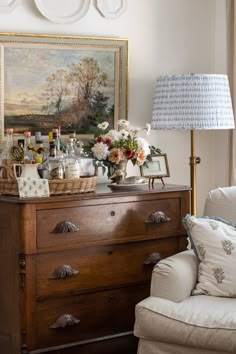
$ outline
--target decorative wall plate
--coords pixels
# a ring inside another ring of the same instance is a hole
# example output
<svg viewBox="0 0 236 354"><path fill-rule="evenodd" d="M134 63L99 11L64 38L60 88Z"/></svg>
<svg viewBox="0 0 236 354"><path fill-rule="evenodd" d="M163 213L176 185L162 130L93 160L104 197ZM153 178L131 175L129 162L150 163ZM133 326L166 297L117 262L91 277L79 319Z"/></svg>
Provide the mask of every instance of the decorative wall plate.
<svg viewBox="0 0 236 354"><path fill-rule="evenodd" d="M62 24L65 23L71 23L76 21L83 17L87 12L89 8L90 4L90 0L34 0L36 6L41 14L49 20L53 22Z"/></svg>
<svg viewBox="0 0 236 354"><path fill-rule="evenodd" d="M9 12L8 13L12 11L16 6L20 4L22 0L0 0L0 13L5 13Z"/></svg>
<svg viewBox="0 0 236 354"><path fill-rule="evenodd" d="M114 18L118 18L126 9L127 5L127 0L96 0L96 6L98 11L106 18L110 18L110 19Z"/></svg>

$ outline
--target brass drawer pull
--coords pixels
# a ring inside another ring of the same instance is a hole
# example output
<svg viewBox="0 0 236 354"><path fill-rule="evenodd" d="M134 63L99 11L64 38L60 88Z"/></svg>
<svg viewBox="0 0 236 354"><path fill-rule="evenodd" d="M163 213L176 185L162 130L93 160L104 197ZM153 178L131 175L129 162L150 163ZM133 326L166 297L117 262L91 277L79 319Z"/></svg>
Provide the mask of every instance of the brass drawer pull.
<svg viewBox="0 0 236 354"><path fill-rule="evenodd" d="M147 265L151 265L149 264L153 265L157 264L161 259L161 257L160 253L152 253L145 259L144 264Z"/></svg>
<svg viewBox="0 0 236 354"><path fill-rule="evenodd" d="M60 266L59 266L54 270L52 274L49 278L50 279L63 279L67 277L71 277L79 273L79 271L74 269L69 265L62 265Z"/></svg>
<svg viewBox="0 0 236 354"><path fill-rule="evenodd" d="M116 299L112 294L108 299L109 302L113 302L117 300Z"/></svg>
<svg viewBox="0 0 236 354"><path fill-rule="evenodd" d="M167 217L167 216L164 212L160 211L156 211L156 212L151 213L147 219L146 218L145 223L154 223L158 224L165 223L171 221L171 218Z"/></svg>
<svg viewBox="0 0 236 354"><path fill-rule="evenodd" d="M50 232L58 234L59 233L67 233L75 232L79 231L79 227L78 227L74 224L71 222L67 221L63 221L59 223L55 226L55 228Z"/></svg>
<svg viewBox="0 0 236 354"><path fill-rule="evenodd" d="M25 287L25 283L26 271L26 258L24 254L20 254L19 259L19 263L20 269L19 274L20 272L20 285L23 289Z"/></svg>
<svg viewBox="0 0 236 354"><path fill-rule="evenodd" d="M69 327L69 326L73 326L79 323L80 321L80 320L70 314L63 314L57 319L55 323L50 326L49 328L53 329Z"/></svg>

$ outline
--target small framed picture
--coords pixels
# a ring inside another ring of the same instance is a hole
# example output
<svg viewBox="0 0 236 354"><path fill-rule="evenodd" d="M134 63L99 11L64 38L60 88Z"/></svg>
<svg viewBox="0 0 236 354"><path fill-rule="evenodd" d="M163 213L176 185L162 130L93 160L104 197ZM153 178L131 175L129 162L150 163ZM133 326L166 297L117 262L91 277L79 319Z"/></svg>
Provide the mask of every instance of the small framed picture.
<svg viewBox="0 0 236 354"><path fill-rule="evenodd" d="M146 166L141 166L141 175L148 178L153 181L157 178L161 178L163 185L164 183L162 178L170 176L169 167L168 163L167 156L164 152L163 154L157 154L151 155L152 161L148 161Z"/></svg>

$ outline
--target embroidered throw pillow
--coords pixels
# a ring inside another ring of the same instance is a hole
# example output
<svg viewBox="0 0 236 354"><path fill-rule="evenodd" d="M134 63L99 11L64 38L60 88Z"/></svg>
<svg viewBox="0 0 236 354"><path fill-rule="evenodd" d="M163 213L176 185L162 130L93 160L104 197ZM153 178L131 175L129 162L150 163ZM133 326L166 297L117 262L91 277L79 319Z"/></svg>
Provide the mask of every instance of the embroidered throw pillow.
<svg viewBox="0 0 236 354"><path fill-rule="evenodd" d="M193 248L200 261L198 271L198 281L196 287L193 291L193 295L203 294L207 295L227 297L236 297L236 228L230 223L219 218L203 217L198 217L187 215L183 219L183 224L191 241Z"/></svg>

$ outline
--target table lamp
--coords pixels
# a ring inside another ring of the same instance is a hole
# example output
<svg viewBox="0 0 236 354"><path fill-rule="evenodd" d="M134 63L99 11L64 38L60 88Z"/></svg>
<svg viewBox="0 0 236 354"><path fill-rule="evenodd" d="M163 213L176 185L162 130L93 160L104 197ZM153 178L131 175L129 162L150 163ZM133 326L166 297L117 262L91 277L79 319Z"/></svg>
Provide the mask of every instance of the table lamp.
<svg viewBox="0 0 236 354"><path fill-rule="evenodd" d="M190 176L191 182L191 213L196 216L196 165L200 162L200 158L195 156L194 130L219 129L233 129L235 126L229 84L227 75L209 74L181 74L179 75L172 75L160 76L157 80L155 90L151 125L153 129L180 130L191 130L191 136Z"/></svg>

